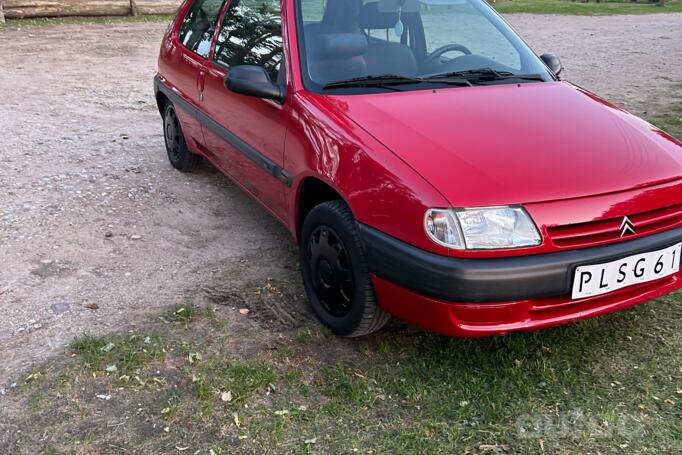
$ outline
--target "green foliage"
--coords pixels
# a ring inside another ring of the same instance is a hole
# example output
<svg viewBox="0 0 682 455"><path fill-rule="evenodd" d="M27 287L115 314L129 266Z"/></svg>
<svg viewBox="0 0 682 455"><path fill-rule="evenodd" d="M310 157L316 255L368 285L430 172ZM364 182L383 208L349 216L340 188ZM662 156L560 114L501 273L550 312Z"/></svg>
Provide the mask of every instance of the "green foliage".
<svg viewBox="0 0 682 455"><path fill-rule="evenodd" d="M134 374L142 367L163 356L164 352L160 337L156 333L144 334L135 332L130 334L113 336L99 336L85 335L74 340L71 344L71 349L80 359L84 367L95 372L105 372L117 376Z"/></svg>
<svg viewBox="0 0 682 455"><path fill-rule="evenodd" d="M269 385L275 381L275 373L271 366L259 361L245 362L216 358L205 361L196 362L196 367L188 370L195 383L196 397L205 399L217 396L221 392L231 392L232 400L237 403L245 400L258 391L264 391Z"/></svg>
<svg viewBox="0 0 682 455"><path fill-rule="evenodd" d="M502 13L560 14L575 15L601 15L624 14L642 14L665 13L682 12L682 0L667 0L665 6L658 6L658 2L642 1L635 2L620 0L603 0L599 2L592 0L588 2L569 0L497 0L493 5L495 9Z"/></svg>
<svg viewBox="0 0 682 455"><path fill-rule="evenodd" d="M197 309L192 303L186 303L181 305L177 305L163 315L162 319L169 322L180 322L186 324L192 321L196 317Z"/></svg>
<svg viewBox="0 0 682 455"><path fill-rule="evenodd" d="M158 453L164 447L191 447L192 452L269 453L346 453L355 451L381 453L679 453L682 370L678 367L682 352L682 294L676 293L625 311L553 329L482 339L451 339L419 331L395 329L357 340L317 337L313 343L301 343L301 333L293 332L275 344L286 349L286 356L265 342L239 353L245 331L216 333L209 311L197 310L192 320L193 330L154 318L164 337L134 333L103 337L83 336L72 343L73 360L65 371L42 365L23 378L21 390L29 406L23 422L17 424L36 434L48 434L53 448L69 447L73 439L88 440L95 447L136 447L144 453ZM91 415L102 415L123 423L120 431L91 430ZM105 371L111 365L149 384L145 387L122 387L121 379Z"/></svg>
<svg viewBox="0 0 682 455"><path fill-rule="evenodd" d="M652 117L648 120L658 127L675 137L682 142L682 104L673 107L670 114Z"/></svg>

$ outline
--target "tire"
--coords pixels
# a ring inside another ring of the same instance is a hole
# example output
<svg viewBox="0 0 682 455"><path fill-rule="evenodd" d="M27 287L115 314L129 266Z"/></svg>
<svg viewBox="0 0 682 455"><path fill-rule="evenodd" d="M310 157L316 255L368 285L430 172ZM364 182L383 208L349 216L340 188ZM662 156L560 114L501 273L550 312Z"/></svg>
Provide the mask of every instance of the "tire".
<svg viewBox="0 0 682 455"><path fill-rule="evenodd" d="M170 162L176 169L182 172L189 172L195 169L201 161L201 157L193 153L188 149L175 108L172 103L167 102L163 110L163 117L164 137L167 154Z"/></svg>
<svg viewBox="0 0 682 455"><path fill-rule="evenodd" d="M313 310L319 320L336 335L347 337L359 337L380 330L391 318L378 305L368 270L356 221L347 205L342 201L335 200L323 203L313 208L305 219L303 224L300 244L300 263L305 289Z"/></svg>

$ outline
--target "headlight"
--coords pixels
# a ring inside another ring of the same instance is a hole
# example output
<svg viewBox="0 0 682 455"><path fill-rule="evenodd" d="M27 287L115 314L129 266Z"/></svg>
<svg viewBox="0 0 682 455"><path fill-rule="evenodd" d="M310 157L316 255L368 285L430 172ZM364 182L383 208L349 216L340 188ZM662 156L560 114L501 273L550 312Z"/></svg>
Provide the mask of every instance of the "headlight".
<svg viewBox="0 0 682 455"><path fill-rule="evenodd" d="M498 207L463 209L431 209L427 211L425 218L425 229L430 238L437 243L455 249L502 249L534 246L541 244L541 237L535 225L530 217L522 207Z"/></svg>

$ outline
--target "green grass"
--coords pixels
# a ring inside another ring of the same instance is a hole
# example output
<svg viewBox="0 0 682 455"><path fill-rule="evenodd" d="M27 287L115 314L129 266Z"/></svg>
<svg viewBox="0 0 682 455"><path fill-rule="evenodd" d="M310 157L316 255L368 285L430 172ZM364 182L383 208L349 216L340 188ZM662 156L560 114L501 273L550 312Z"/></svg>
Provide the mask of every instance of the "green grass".
<svg viewBox="0 0 682 455"><path fill-rule="evenodd" d="M231 402L236 404L245 400L259 390L263 390L275 381L275 375L271 365L259 361L247 362L212 358L205 362L201 363L195 368L189 370L195 384L197 398L207 399L218 396L223 392L231 392Z"/></svg>
<svg viewBox="0 0 682 455"><path fill-rule="evenodd" d="M323 326L316 324L307 325L297 330L296 337L297 341L302 344L306 345L310 345L314 343L325 336Z"/></svg>
<svg viewBox="0 0 682 455"><path fill-rule="evenodd" d="M649 121L666 132L674 136L679 140L682 141L682 104L673 106L670 113L666 115L656 116L649 118Z"/></svg>
<svg viewBox="0 0 682 455"><path fill-rule="evenodd" d="M395 325L378 334L355 341L317 335L315 329L302 329L258 341L243 337L255 330L251 325L214 325L219 313L195 308L194 317L168 324L155 317L151 331L101 337L84 336L73 343L65 366L41 365L25 377L20 392L28 408L16 424L22 430L21 447L4 442L18 453L35 453L44 450L67 454L75 447L106 450L116 447L148 453L165 452L167 447L191 447L191 453L353 453L476 453L679 453L682 446L682 296L678 293L626 311L558 328L487 339L450 339ZM106 372L109 365L117 365L117 373ZM121 425L114 433L106 422ZM141 378L126 382L121 376ZM100 397L104 394L112 398L104 403Z"/></svg>
<svg viewBox="0 0 682 455"><path fill-rule="evenodd" d="M166 15L142 15L138 16L114 16L92 17L74 17L50 18L7 19L5 23L0 23L0 29L5 28L16 28L30 26L44 26L68 24L112 24L134 22L166 22L170 21L171 17Z"/></svg>
<svg viewBox="0 0 682 455"><path fill-rule="evenodd" d="M481 447L510 448L517 453L548 453L616 452L622 447L629 447L632 452L673 453L680 445L680 365L682 338L677 332L680 314L679 295L628 312L547 331L515 334L509 337L478 340L457 340L422 333L414 337L379 337L382 343L362 350L369 360L359 364L350 360L317 367L308 393L322 398L320 405L307 410L303 415L296 413L287 420L281 440L290 440L298 435L318 436L330 451L370 448L378 453L454 453L482 451ZM275 430L275 422L261 421L263 436ZM283 402L294 402L301 400L299 390Z"/></svg>
<svg viewBox="0 0 682 455"><path fill-rule="evenodd" d="M184 303L186 304L178 305L167 311L161 318L165 322L178 322L186 324L192 321L196 317L197 313L197 308L193 304L189 303Z"/></svg>
<svg viewBox="0 0 682 455"><path fill-rule="evenodd" d="M143 382L139 377L141 369L164 355L162 341L158 334L154 333L144 334L136 332L122 335L110 336L100 336L84 335L73 341L70 347L71 351L78 359L84 368L95 374L103 374L127 381L134 377L138 382Z"/></svg>
<svg viewBox="0 0 682 455"><path fill-rule="evenodd" d="M395 339L389 353L373 356L372 363L361 367L343 362L331 368L321 368L315 390L330 399L319 410L315 421L343 422L343 431L330 435L329 444L333 447L373 447L379 452L402 453L454 453L490 445L510 446L517 453L541 453L540 440L548 453L563 453L613 451L626 444L633 452L670 453L680 445L680 365L682 338L674 332L681 314L677 295L656 307L641 307L631 312L541 332L513 335L507 339L455 340L424 334L414 339L415 347L406 347L405 340ZM355 428L363 422L368 422L360 433Z"/></svg>
<svg viewBox="0 0 682 455"><path fill-rule="evenodd" d="M501 13L559 14L576 15L602 15L625 14L640 14L661 13L682 12L682 0L668 0L665 7L661 7L654 3L645 2L641 0L635 3L627 1L602 0L599 4L594 0L587 3L569 0L497 0L493 6Z"/></svg>

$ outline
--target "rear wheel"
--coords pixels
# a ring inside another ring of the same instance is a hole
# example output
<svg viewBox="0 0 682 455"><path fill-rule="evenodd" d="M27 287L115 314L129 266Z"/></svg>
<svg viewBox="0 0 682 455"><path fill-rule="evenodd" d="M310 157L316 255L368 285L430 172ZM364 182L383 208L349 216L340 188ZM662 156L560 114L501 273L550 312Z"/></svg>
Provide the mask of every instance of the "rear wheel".
<svg viewBox="0 0 682 455"><path fill-rule="evenodd" d="M356 222L350 210L343 201L330 201L321 204L312 209L304 221L301 237L300 250L300 261L304 285L313 310L320 321L338 335L350 337L362 336L376 331L382 328L390 318L377 304L373 286L368 271Z"/></svg>
<svg viewBox="0 0 682 455"><path fill-rule="evenodd" d="M168 102L164 108L163 123L164 121L164 136L166 148L169 160L174 167L182 172L188 172L194 169L198 165L201 160L199 156L190 152L187 146L175 108L172 103Z"/></svg>

